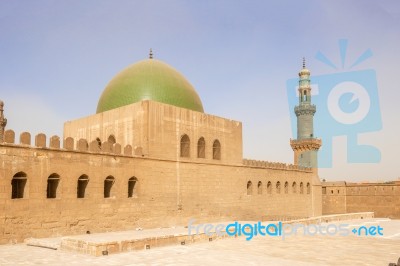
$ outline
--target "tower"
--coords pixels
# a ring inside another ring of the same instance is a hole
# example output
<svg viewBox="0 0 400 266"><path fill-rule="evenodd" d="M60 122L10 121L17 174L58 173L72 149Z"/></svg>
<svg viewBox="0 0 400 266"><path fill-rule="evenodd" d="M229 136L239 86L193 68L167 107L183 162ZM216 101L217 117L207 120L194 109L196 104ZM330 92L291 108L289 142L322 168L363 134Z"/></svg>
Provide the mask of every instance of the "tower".
<svg viewBox="0 0 400 266"><path fill-rule="evenodd" d="M298 90L299 96L299 104L294 109L297 119L297 139L290 140L290 144L294 152L294 164L305 167L310 167L314 169L318 169L317 155L318 151L322 144L321 140L314 137L313 126L313 118L316 111L316 106L311 103L310 71L305 66L305 60L303 57L303 67L299 73L299 86Z"/></svg>
<svg viewBox="0 0 400 266"><path fill-rule="evenodd" d="M7 120L4 116L3 112L4 102L0 100L0 143L4 142L4 137L5 127L7 123Z"/></svg>

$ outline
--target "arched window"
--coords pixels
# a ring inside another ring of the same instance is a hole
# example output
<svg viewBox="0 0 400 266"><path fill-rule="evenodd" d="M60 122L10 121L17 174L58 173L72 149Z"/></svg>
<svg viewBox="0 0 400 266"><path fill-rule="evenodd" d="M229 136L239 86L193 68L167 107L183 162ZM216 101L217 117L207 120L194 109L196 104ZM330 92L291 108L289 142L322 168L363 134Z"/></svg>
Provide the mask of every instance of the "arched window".
<svg viewBox="0 0 400 266"><path fill-rule="evenodd" d="M260 180L258 183L258 194L261 195L262 193L262 183Z"/></svg>
<svg viewBox="0 0 400 266"><path fill-rule="evenodd" d="M110 145L112 145L116 143L116 140L114 135L110 135L108 138L108 143L109 141Z"/></svg>
<svg viewBox="0 0 400 266"><path fill-rule="evenodd" d="M135 186L137 181L138 181L136 177L131 177L128 181L128 198L133 198L136 193Z"/></svg>
<svg viewBox="0 0 400 266"><path fill-rule="evenodd" d="M198 140L197 147L197 157L200 158L205 158L205 141L203 137L202 137Z"/></svg>
<svg viewBox="0 0 400 266"><path fill-rule="evenodd" d="M307 194L310 194L310 189L311 191L310 184L311 183L307 183L306 187L307 191Z"/></svg>
<svg viewBox="0 0 400 266"><path fill-rule="evenodd" d="M287 194L288 194L288 183L286 180L284 187L284 193Z"/></svg>
<svg viewBox="0 0 400 266"><path fill-rule="evenodd" d="M25 186L27 182L27 177L26 173L22 172L17 172L13 177L11 182L12 188L12 193L11 198L14 199L20 198L24 198L24 194Z"/></svg>
<svg viewBox="0 0 400 266"><path fill-rule="evenodd" d="M221 145L219 141L220 140L215 140L213 143L213 159L220 160L221 158Z"/></svg>
<svg viewBox="0 0 400 266"><path fill-rule="evenodd" d="M57 198L57 190L59 183L60 177L58 174L54 173L48 177L47 184L47 198Z"/></svg>
<svg viewBox="0 0 400 266"><path fill-rule="evenodd" d="M301 182L300 185L300 194L304 194L303 182Z"/></svg>
<svg viewBox="0 0 400 266"><path fill-rule="evenodd" d="M247 183L247 195L251 195L252 193L252 183L253 182L249 181Z"/></svg>
<svg viewBox="0 0 400 266"><path fill-rule="evenodd" d="M293 182L292 187L292 192L293 194L297 193L297 186L296 182Z"/></svg>
<svg viewBox="0 0 400 266"><path fill-rule="evenodd" d="M104 181L104 198L110 198L111 196L111 190L113 185L115 181L115 178L112 176L108 176Z"/></svg>
<svg viewBox="0 0 400 266"><path fill-rule="evenodd" d="M189 137L186 134L181 137L180 146L180 156L183 157L190 157L190 141Z"/></svg>
<svg viewBox="0 0 400 266"><path fill-rule="evenodd" d="M272 183L269 181L267 184L267 194L271 194L272 192Z"/></svg>
<svg viewBox="0 0 400 266"><path fill-rule="evenodd" d="M279 180L276 184L276 193L279 194L280 194L281 188L281 187Z"/></svg>
<svg viewBox="0 0 400 266"><path fill-rule="evenodd" d="M87 175L83 174L78 178L77 185L77 198L85 198L85 193L87 185L89 181L89 179Z"/></svg>

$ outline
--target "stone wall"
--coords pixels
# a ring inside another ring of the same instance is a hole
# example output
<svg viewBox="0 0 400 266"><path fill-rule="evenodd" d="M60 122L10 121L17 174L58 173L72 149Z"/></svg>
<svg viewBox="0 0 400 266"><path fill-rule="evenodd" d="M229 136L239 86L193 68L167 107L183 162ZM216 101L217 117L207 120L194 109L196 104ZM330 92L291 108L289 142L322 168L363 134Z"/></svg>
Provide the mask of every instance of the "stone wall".
<svg viewBox="0 0 400 266"><path fill-rule="evenodd" d="M346 192L347 196L346 203L347 212L364 211L366 210L374 212L376 217L386 217L391 218L400 219L400 182L394 182L390 183L361 184L347 184L346 188Z"/></svg>
<svg viewBox="0 0 400 266"><path fill-rule="evenodd" d="M356 183L334 182L323 182L322 185L323 189L322 193L323 201L323 214L327 214L348 213L370 211L374 212L376 217L385 217L399 219L400 217L400 181L395 182L379 183Z"/></svg>
<svg viewBox="0 0 400 266"><path fill-rule="evenodd" d="M241 163L243 158L242 151L242 123L227 119L170 105L147 100L72 121L64 123L64 137L72 137L76 142L80 139L107 141L111 135L123 146L129 145L140 148L144 156L175 160L180 160L180 140L183 135L187 135L190 140L190 148L189 152L191 161L208 162L213 162L213 141L218 140L221 145L221 153L220 160L224 163ZM205 141L205 158L197 158L198 140L203 137Z"/></svg>
<svg viewBox="0 0 400 266"><path fill-rule="evenodd" d="M346 206L346 182L322 182L322 212L324 215L331 214L340 214L347 213Z"/></svg>
<svg viewBox="0 0 400 266"><path fill-rule="evenodd" d="M0 243L19 242L28 237L45 237L85 233L135 229L136 227L151 228L178 225L186 225L191 217L200 222L212 222L238 220L259 220L271 217L307 217L320 215L313 199L315 192L315 174L309 169L304 169L289 165L265 162L258 164L250 160L238 163L227 163L222 160L200 161L196 159L177 160L163 159L135 153L130 145L111 144L105 141L100 147L96 141L81 139L77 141L70 137L61 141L57 136L51 137L47 146L46 136L41 134L34 137L35 145L31 146L31 135L26 132L20 135L20 144L15 144L15 133L9 130L5 135L6 143L0 144L0 185ZM26 179L23 198L12 198L13 179ZM88 179L83 199L78 197L78 183ZM109 199L104 197L106 182L112 183ZM132 193L129 192L129 181L133 177L136 181ZM58 179L56 188L48 185ZM280 194L276 185L280 183ZM285 182L288 188L285 193Z"/></svg>

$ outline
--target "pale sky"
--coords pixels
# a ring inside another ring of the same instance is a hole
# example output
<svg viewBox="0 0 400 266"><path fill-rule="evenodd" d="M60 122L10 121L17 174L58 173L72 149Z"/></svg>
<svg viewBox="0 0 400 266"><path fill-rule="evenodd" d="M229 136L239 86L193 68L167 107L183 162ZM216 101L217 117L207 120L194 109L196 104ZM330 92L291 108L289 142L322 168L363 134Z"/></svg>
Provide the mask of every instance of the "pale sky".
<svg viewBox="0 0 400 266"><path fill-rule="evenodd" d="M14 129L17 134L27 130L33 134L42 132L49 136L55 134L62 136L63 122L94 114L101 92L114 75L130 64L148 57L149 48L153 48L154 57L168 63L179 71L192 83L201 98L206 113L243 122L243 146L245 158L288 163L293 163L293 153L289 144L292 133L286 84L287 80L296 78L304 56L312 75L319 76L371 69L375 71L382 127L379 131L358 134L359 143L373 145L381 152L381 161L376 163L347 163L347 134L333 137L333 167L320 169L320 177L329 180L364 181L385 181L399 179L400 173L396 166L399 143L400 88L398 79L400 68L400 2L396 0L388 1L361 0L357 1L338 0L324 1L225 1L221 0L209 1L99 1L12 1L0 0L0 97L5 103L5 115L8 119L7 129ZM341 38L348 41L346 63L342 69L338 42ZM348 65L369 48L373 55L350 70ZM315 58L319 51L339 67L335 70ZM324 125L315 123L316 131Z"/></svg>

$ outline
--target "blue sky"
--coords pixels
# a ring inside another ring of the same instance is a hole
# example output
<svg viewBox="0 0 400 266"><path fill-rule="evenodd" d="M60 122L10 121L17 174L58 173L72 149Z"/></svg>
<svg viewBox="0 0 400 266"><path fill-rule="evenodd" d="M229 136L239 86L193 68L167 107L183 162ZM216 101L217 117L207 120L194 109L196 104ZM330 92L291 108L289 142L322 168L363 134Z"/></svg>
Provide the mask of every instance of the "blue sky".
<svg viewBox="0 0 400 266"><path fill-rule="evenodd" d="M288 140L292 137L286 81L297 76L303 55L307 60L307 65L313 75L327 75L350 70L333 69L314 58L319 50L336 64L340 65L338 39L348 39L347 61L352 62L366 49L371 49L373 56L352 70L372 69L376 71L382 126L382 130L360 134L358 140L362 143L373 145L381 151L381 161L377 163L346 163L346 135L334 137L333 167L320 170L320 177L330 180L364 181L393 180L400 176L397 166L397 152L400 147L399 135L400 91L398 77L400 62L400 3L396 1L234 1L14 1L0 0L0 97L6 104L5 114L9 121L8 126L18 133L25 131L62 135L63 122L95 113L97 102L103 89L115 74L130 64L148 57L149 47L153 48L155 58L165 61L183 74L197 90L202 100L206 113L242 121L244 158L291 163L294 159Z"/></svg>

